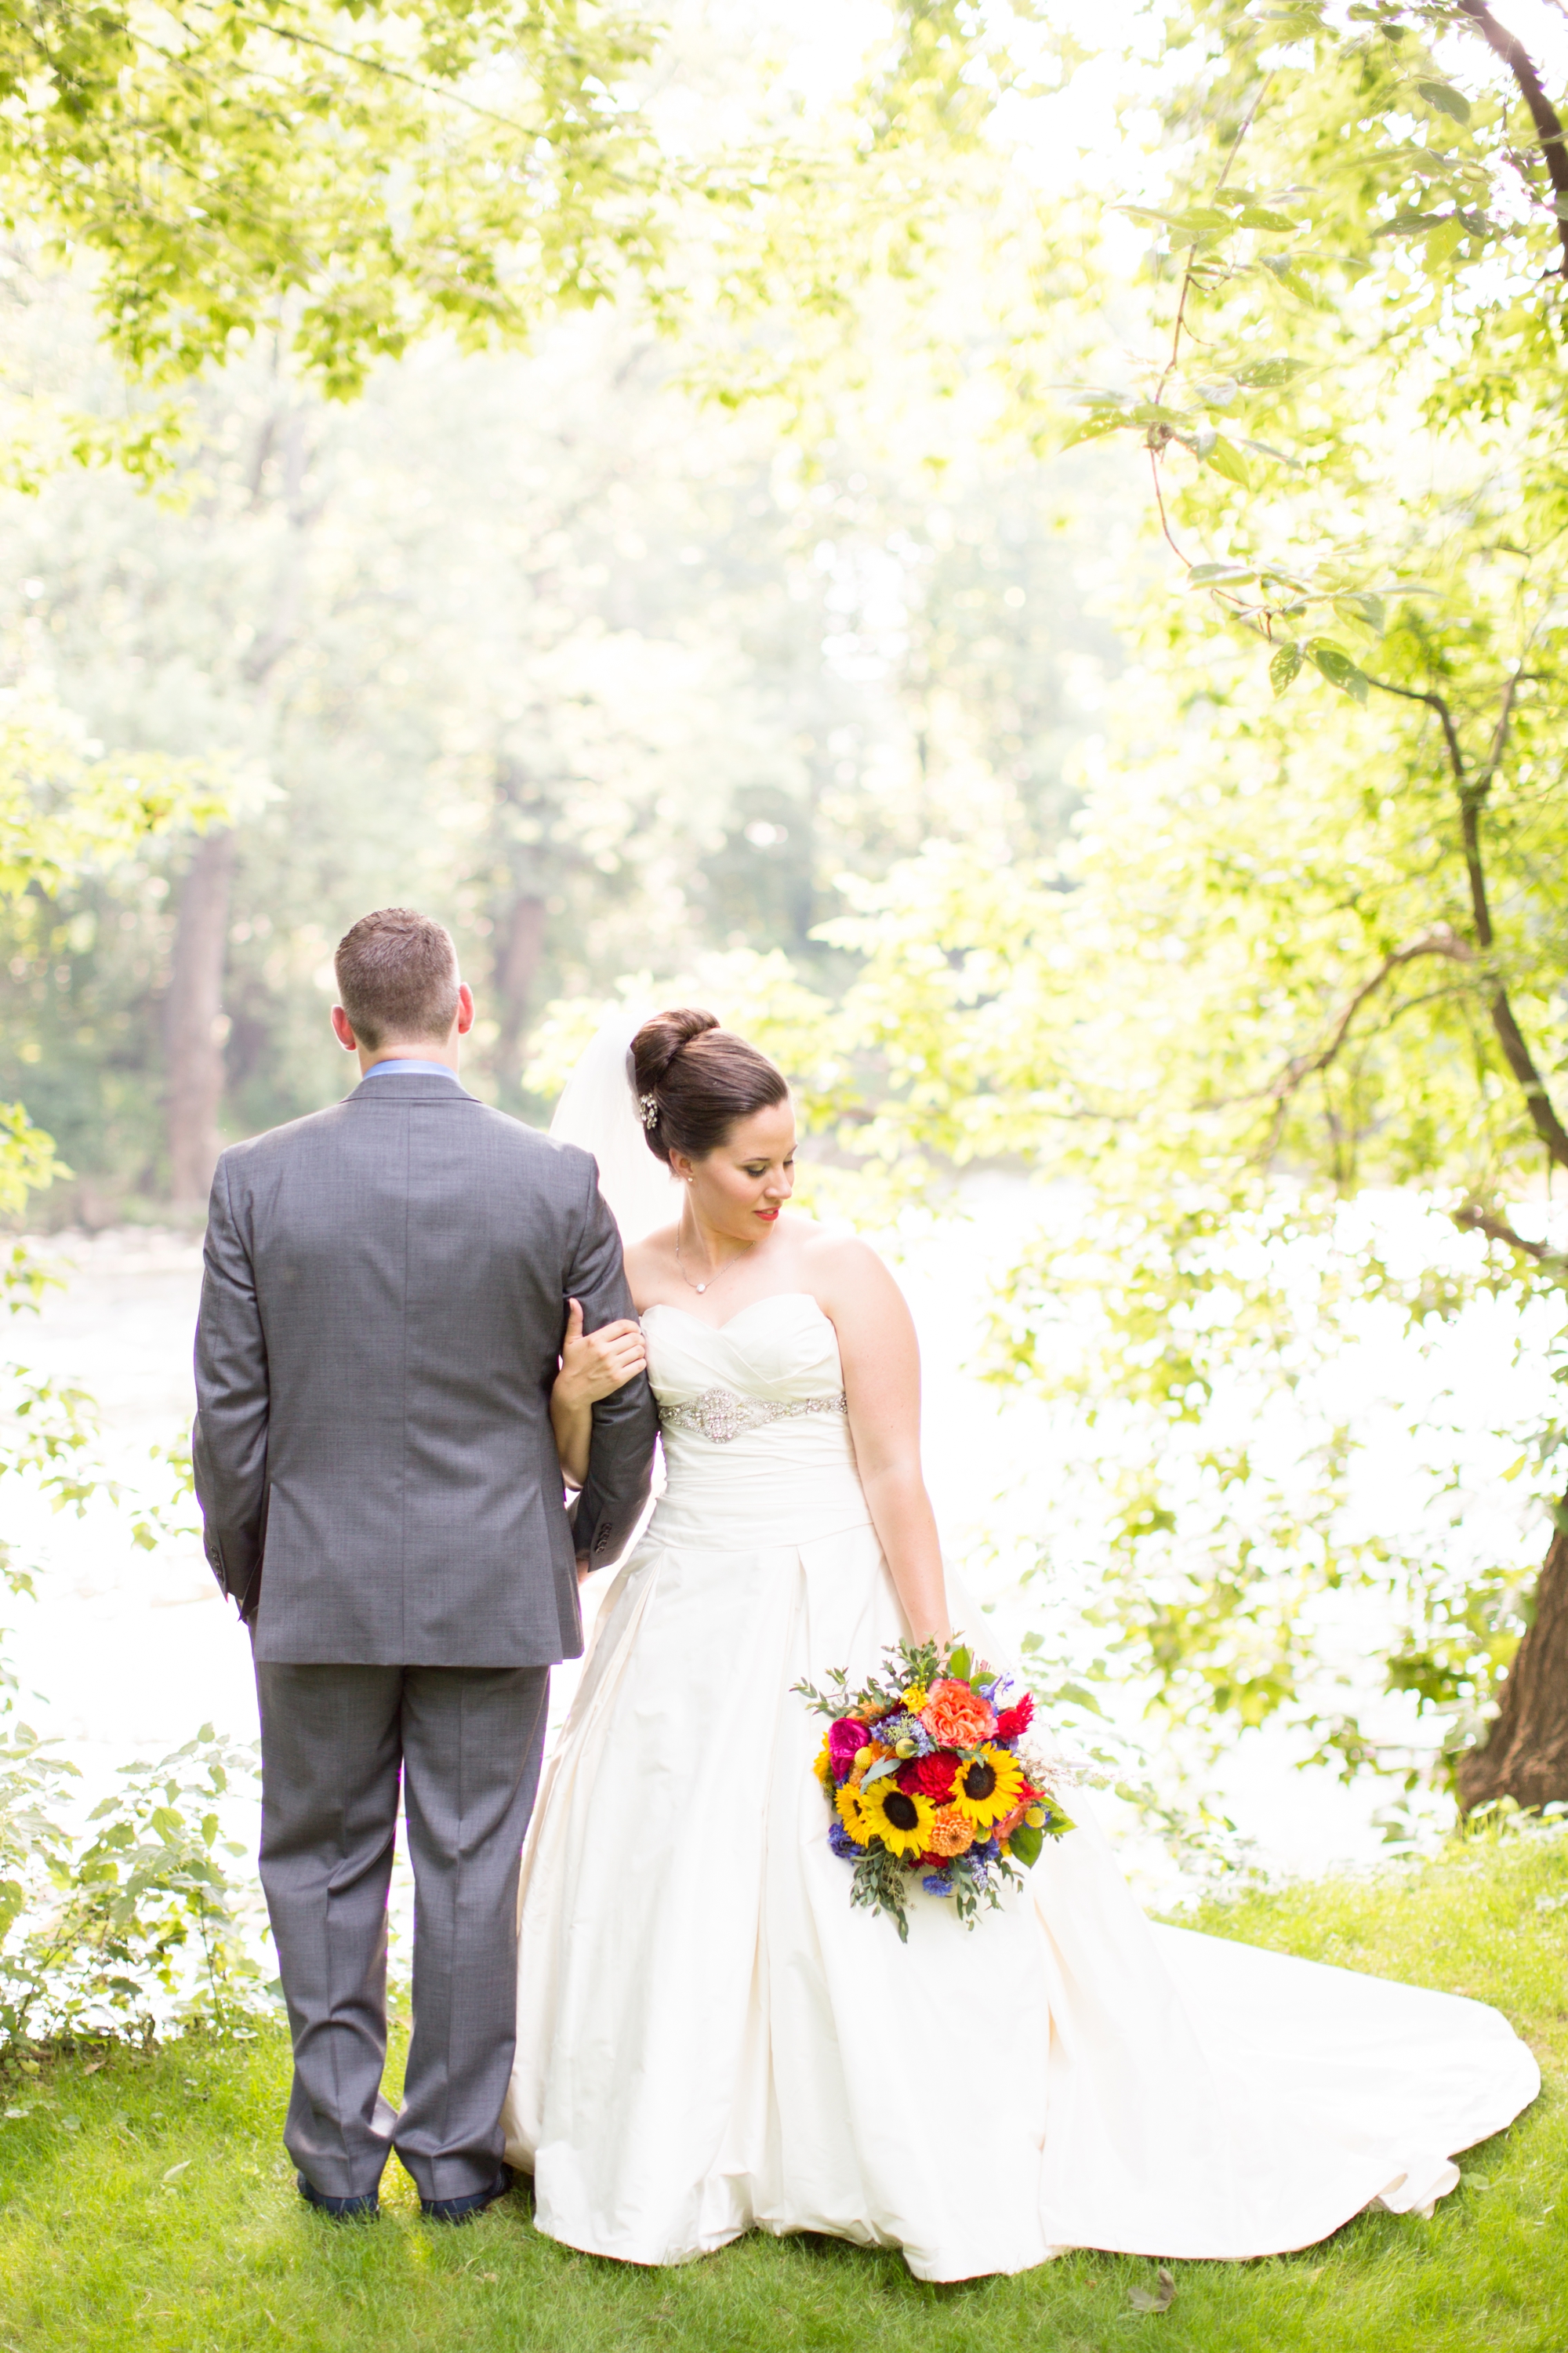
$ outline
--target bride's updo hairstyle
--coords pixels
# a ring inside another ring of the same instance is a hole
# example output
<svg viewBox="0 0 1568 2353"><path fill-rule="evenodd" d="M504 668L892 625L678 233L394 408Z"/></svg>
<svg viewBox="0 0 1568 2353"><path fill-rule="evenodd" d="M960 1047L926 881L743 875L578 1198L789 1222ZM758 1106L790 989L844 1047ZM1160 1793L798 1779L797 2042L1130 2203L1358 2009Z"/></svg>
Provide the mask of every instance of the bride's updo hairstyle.
<svg viewBox="0 0 1568 2353"><path fill-rule="evenodd" d="M737 1124L757 1111L787 1100L787 1082L775 1066L743 1039L721 1028L711 1013L690 1008L661 1011L643 1026L631 1042L639 1114L648 1148L668 1166L672 1148L697 1161L725 1143Z"/></svg>

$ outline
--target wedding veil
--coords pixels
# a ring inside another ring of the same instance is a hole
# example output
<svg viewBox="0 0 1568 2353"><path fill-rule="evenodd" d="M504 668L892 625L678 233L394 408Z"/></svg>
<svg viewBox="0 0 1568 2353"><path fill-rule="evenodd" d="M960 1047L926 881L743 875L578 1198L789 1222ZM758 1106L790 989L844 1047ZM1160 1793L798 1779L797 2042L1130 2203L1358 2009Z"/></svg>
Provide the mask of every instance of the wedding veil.
<svg viewBox="0 0 1568 2353"><path fill-rule="evenodd" d="M649 1013L622 1004L604 1021L568 1080L550 1124L551 1136L591 1151L597 1161L601 1191L618 1225L624 1245L629 1246L660 1227L675 1223L681 1208L678 1182L648 1148L637 1103L630 1050L632 1039Z"/></svg>

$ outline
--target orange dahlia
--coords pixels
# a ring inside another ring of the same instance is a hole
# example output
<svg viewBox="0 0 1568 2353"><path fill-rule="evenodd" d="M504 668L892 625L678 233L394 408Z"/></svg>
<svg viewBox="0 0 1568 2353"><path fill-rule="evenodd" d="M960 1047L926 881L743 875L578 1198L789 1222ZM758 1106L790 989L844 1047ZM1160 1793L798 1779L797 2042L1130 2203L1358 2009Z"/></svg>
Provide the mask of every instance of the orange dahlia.
<svg viewBox="0 0 1568 2353"><path fill-rule="evenodd" d="M949 1805L938 1810L929 1831L927 1842L930 1852L940 1858L951 1858L967 1851L974 1842L974 1828L958 1806Z"/></svg>
<svg viewBox="0 0 1568 2353"><path fill-rule="evenodd" d="M937 1746L971 1750L994 1736L997 1720L989 1704L966 1683L944 1677L932 1683L927 1704L921 1715L921 1722Z"/></svg>

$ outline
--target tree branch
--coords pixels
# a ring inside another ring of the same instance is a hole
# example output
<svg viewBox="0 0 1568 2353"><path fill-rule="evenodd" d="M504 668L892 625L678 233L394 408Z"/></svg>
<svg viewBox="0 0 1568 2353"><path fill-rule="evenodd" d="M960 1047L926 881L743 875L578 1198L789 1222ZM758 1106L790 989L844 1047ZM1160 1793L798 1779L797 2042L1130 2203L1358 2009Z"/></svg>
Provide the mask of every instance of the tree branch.
<svg viewBox="0 0 1568 2353"><path fill-rule="evenodd" d="M1442 725L1447 747L1456 782L1463 791L1468 781L1468 773L1451 712L1445 700L1435 692L1408 689L1377 678L1367 671L1368 683L1381 691L1400 698L1422 702L1437 712Z"/></svg>
<svg viewBox="0 0 1568 2353"><path fill-rule="evenodd" d="M1563 255L1553 274L1568 280L1568 152L1562 121L1546 95L1535 66L1517 37L1499 24L1482 0L1458 0L1458 10L1470 20L1490 48L1508 67L1522 95L1535 128L1553 194L1557 230Z"/></svg>
<svg viewBox="0 0 1568 2353"><path fill-rule="evenodd" d="M1462 1231L1478 1231L1533 1259L1539 1263L1563 1264L1563 1256L1548 1245L1531 1240L1520 1235L1505 1221L1483 1211L1476 1204L1468 1204L1451 1214L1453 1221Z"/></svg>
<svg viewBox="0 0 1568 2353"><path fill-rule="evenodd" d="M1468 770L1451 712L1444 698L1435 692L1405 688L1369 675L1369 682L1384 692L1426 704L1438 713L1459 798L1462 843L1478 947L1490 955L1495 937L1489 907L1479 828L1480 812L1506 752L1516 698L1525 672L1518 669L1507 681L1485 764L1473 776ZM1507 1065L1523 1092L1531 1122L1555 1164L1568 1169L1568 1137L1519 1026L1506 989L1494 965L1489 1011Z"/></svg>
<svg viewBox="0 0 1568 2353"><path fill-rule="evenodd" d="M1411 943L1389 955L1374 973L1355 991L1334 1023L1325 1045L1313 1055L1294 1058L1267 1091L1282 1111L1307 1079L1329 1069L1342 1048L1358 1012L1395 970L1422 956L1436 955L1464 963L1474 962L1474 954L1468 944L1447 927Z"/></svg>

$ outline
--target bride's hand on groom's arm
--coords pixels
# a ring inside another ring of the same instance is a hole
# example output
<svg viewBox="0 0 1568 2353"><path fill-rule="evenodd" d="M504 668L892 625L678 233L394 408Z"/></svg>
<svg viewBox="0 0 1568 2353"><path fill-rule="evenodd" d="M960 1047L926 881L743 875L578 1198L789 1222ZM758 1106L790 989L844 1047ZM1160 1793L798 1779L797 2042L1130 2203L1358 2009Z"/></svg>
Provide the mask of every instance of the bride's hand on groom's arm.
<svg viewBox="0 0 1568 2353"><path fill-rule="evenodd" d="M616 1391L646 1366L646 1346L638 1322L625 1318L606 1324L589 1334L584 1333L582 1306L576 1299L571 1299L556 1388L572 1405L590 1404Z"/></svg>
<svg viewBox="0 0 1568 2353"><path fill-rule="evenodd" d="M561 1355L561 1367L551 1394L551 1415L563 1471L570 1483L580 1489L586 1476L592 1432L592 1407L595 1401L616 1393L646 1366L646 1349L640 1326L634 1319L620 1319L584 1334L582 1304L574 1297L568 1302L568 1320Z"/></svg>

